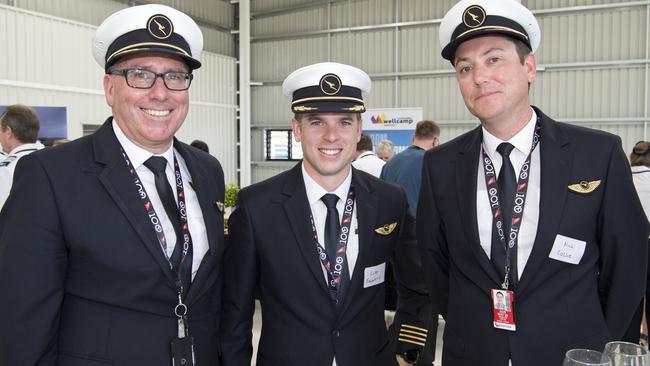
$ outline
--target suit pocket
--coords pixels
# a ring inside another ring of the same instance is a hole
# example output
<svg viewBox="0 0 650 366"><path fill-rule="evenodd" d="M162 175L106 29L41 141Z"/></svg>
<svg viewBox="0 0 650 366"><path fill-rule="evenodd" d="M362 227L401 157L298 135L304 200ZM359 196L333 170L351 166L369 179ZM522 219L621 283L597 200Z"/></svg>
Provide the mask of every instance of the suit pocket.
<svg viewBox="0 0 650 366"><path fill-rule="evenodd" d="M86 355L82 355L66 352L60 352L57 359L57 365L62 366L82 366L105 365L114 365L114 362L112 360L95 357Z"/></svg>

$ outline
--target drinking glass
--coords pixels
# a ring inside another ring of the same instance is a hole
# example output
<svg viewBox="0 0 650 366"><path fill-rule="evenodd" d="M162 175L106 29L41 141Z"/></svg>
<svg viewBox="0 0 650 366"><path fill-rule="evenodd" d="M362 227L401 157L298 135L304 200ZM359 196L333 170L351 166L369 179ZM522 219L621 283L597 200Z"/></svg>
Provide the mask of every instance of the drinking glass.
<svg viewBox="0 0 650 366"><path fill-rule="evenodd" d="M564 361L563 366L613 366L611 362L608 357L600 352L591 350L583 349L572 349L566 353Z"/></svg>
<svg viewBox="0 0 650 366"><path fill-rule="evenodd" d="M617 341L607 343L602 354L609 356L612 361L612 366L650 366L650 355L646 349L637 344Z"/></svg>

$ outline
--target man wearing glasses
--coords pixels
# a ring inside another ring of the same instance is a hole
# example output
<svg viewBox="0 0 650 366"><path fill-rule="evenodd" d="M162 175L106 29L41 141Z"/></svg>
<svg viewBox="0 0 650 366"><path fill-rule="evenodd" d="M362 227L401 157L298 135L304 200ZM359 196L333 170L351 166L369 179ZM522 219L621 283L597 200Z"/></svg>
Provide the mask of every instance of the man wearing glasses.
<svg viewBox="0 0 650 366"><path fill-rule="evenodd" d="M113 114L96 133L51 150L45 150L21 159L16 170L16 184L0 216L0 310L5 317L0 332L0 365L84 365L97 364L145 365L219 365L218 334L221 292L220 259L223 246L223 171L216 159L175 139L174 135L184 122L189 108L188 90L192 80L192 70L199 68L203 40L200 28L186 15L168 6L144 5L122 10L107 18L98 29L93 41L93 56L106 73L103 80L106 101Z"/></svg>

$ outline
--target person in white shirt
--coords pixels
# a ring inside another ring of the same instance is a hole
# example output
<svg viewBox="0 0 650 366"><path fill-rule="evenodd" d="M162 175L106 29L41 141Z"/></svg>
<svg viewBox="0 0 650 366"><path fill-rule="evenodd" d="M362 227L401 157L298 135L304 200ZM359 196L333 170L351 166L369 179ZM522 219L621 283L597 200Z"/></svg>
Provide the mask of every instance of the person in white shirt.
<svg viewBox="0 0 650 366"><path fill-rule="evenodd" d="M392 158L395 154L395 148L393 143L389 140L382 140L377 144L376 151L378 157L382 160L386 162Z"/></svg>
<svg viewBox="0 0 650 366"><path fill-rule="evenodd" d="M4 204L11 189L14 171L17 163L22 157L45 147L37 140L37 138L40 127L39 119L35 111L31 108L24 105L17 104L8 106L0 117L0 144L5 155L0 157L0 210Z"/></svg>
<svg viewBox="0 0 650 366"><path fill-rule="evenodd" d="M362 135L356 147L357 153L357 157L352 163L353 166L358 169L366 172L376 177L379 177L386 162L377 157L377 156L373 151L373 146L372 141L368 135Z"/></svg>
<svg viewBox="0 0 650 366"><path fill-rule="evenodd" d="M241 190L238 196L238 206L229 219L228 245L224 255L224 307L222 311L222 361L224 366L250 366L252 357L251 334L256 291L260 296L263 326L257 356L257 364L292 366L315 365L330 366L393 366L414 363L427 339L426 321L430 306L418 259L417 245L414 240L413 224L403 190L356 169L351 164L362 129L361 113L365 111L364 97L371 89L371 80L365 72L353 66L329 62L306 66L293 72L284 80L283 89L292 99L291 107L294 117L291 122L294 137L300 142L304 158L290 170ZM386 266L389 260L395 264L401 300L396 317L398 336L390 338L384 320L384 301Z"/></svg>
<svg viewBox="0 0 650 366"><path fill-rule="evenodd" d="M541 41L541 32L535 15L518 0L461 0L448 11L440 24L439 39L443 58L449 61L454 71L465 106L480 122L480 126L440 146L425 153L417 215L418 242L423 253L423 266L435 308L445 319L442 365L536 366L561 364L567 349L581 348L601 350L608 341L621 339L645 291L649 226L632 182L632 176L619 137L608 133L554 121L531 103L529 91L536 79L537 51ZM495 311L492 298L498 290L513 301L510 313Z"/></svg>

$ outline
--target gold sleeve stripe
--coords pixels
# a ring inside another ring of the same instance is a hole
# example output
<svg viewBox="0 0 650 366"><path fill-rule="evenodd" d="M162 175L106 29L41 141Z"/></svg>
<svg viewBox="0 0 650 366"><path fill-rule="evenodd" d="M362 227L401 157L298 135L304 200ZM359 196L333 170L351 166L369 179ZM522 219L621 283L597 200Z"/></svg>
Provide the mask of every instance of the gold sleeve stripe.
<svg viewBox="0 0 650 366"><path fill-rule="evenodd" d="M404 329L400 331L400 334L412 334L418 336L424 337L425 338L428 336L427 333L418 332L405 329Z"/></svg>
<svg viewBox="0 0 650 366"><path fill-rule="evenodd" d="M425 345L425 344L420 342L416 342L411 340L400 338L397 339L400 341L405 342L418 345L424 347Z"/></svg>
<svg viewBox="0 0 650 366"><path fill-rule="evenodd" d="M414 336L406 334L401 333L399 336L400 337L402 337L415 340L424 342L426 341L426 337L422 337Z"/></svg>
<svg viewBox="0 0 650 366"><path fill-rule="evenodd" d="M404 328L408 328L421 331L427 333L428 333L428 330L423 328L418 327L409 325L407 324L402 324L401 327Z"/></svg>

